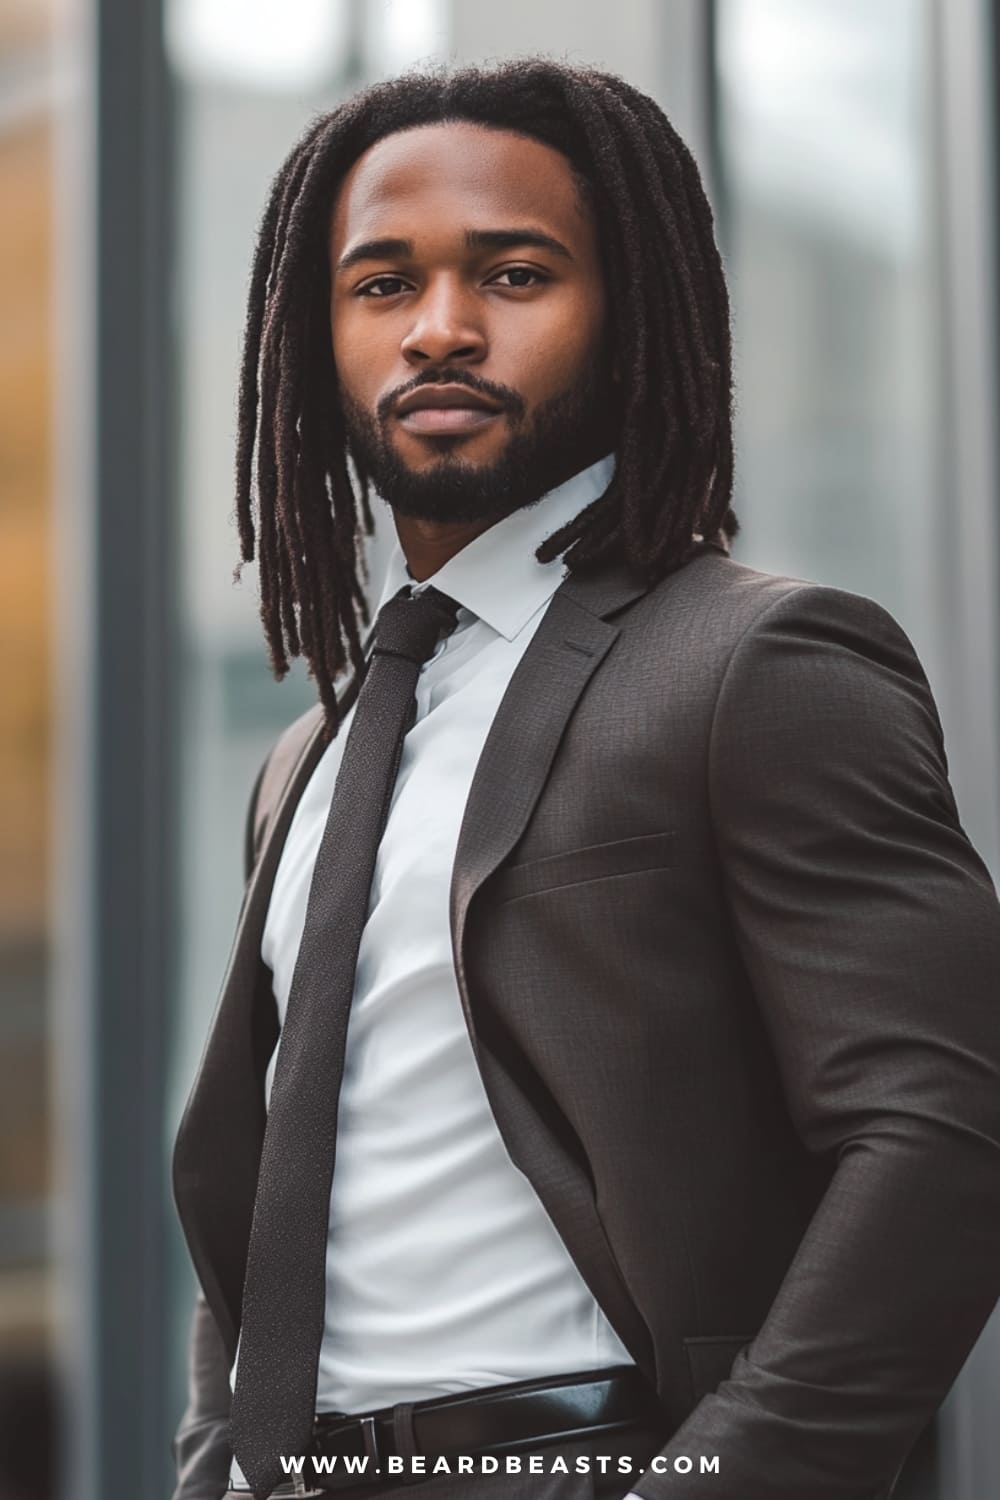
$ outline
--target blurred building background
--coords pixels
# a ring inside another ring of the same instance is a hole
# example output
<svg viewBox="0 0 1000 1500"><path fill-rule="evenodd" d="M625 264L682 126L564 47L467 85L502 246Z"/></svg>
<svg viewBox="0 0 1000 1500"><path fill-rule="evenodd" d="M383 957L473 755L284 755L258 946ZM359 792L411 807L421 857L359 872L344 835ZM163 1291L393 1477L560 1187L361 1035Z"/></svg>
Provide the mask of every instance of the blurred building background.
<svg viewBox="0 0 1000 1500"><path fill-rule="evenodd" d="M505 0L0 0L0 866L0 1500L131 1500L171 1493L170 1440L183 1405L185 1344L194 1283L169 1196L169 1152L221 982L241 890L242 821L252 777L275 733L313 699L302 671L276 686L266 666L252 569L231 585L238 544L230 513L236 370L250 251L269 178L310 117L363 83L421 61L542 51L612 67L657 98L694 149L710 187L733 291L739 388L738 558L753 565L814 578L878 597L914 639L940 704L963 823L996 876L1000 865L997 394L997 31L989 0ZM898 1500L981 1500L1000 1491L1000 1323L994 1319L910 1464Z"/></svg>

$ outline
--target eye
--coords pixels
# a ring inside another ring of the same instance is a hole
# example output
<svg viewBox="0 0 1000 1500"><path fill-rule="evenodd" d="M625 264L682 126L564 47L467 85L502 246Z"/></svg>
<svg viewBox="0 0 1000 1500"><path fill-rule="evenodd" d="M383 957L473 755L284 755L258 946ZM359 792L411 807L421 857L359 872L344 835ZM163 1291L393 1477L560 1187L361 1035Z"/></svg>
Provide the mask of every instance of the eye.
<svg viewBox="0 0 1000 1500"><path fill-rule="evenodd" d="M402 278L387 274L375 278L361 287L357 289L357 295L363 296L374 295L378 297L383 297L395 295L394 290L376 292L375 288L388 283L395 284L396 287L404 285Z"/></svg>
<svg viewBox="0 0 1000 1500"><path fill-rule="evenodd" d="M521 277L525 276L534 278L536 283L540 284L548 279L544 274L530 267L524 266L505 267L497 276L510 276ZM533 284L529 282L517 281L512 283L512 287L526 287Z"/></svg>

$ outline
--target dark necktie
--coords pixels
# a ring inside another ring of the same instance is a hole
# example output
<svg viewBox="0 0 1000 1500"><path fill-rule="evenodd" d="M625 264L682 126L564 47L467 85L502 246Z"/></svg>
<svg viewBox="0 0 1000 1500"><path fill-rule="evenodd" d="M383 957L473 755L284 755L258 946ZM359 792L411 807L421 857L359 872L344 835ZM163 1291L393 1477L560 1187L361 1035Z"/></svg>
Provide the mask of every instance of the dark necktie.
<svg viewBox="0 0 1000 1500"><path fill-rule="evenodd" d="M417 676L441 637L454 629L458 604L434 588L414 594L404 589L384 605L377 617L371 658L358 696L312 878L304 925L275 1062L249 1244L230 1431L231 1447L257 1500L264 1500L286 1476L279 1459L311 1452L318 1364L325 1318L326 1262L330 1194L333 1177L339 1091L359 946L368 911L372 876L398 770L404 737L415 717Z"/></svg>

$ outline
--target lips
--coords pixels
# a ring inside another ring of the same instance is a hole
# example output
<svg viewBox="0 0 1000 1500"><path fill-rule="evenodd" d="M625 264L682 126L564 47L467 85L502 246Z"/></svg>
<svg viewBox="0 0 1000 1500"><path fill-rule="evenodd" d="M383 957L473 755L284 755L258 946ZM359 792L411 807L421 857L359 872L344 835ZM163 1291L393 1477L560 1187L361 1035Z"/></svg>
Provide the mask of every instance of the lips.
<svg viewBox="0 0 1000 1500"><path fill-rule="evenodd" d="M464 386L452 384L422 387L403 398L397 405L397 416L402 426L415 433L423 435L459 435L477 430L495 419L500 413L500 409L478 393Z"/></svg>

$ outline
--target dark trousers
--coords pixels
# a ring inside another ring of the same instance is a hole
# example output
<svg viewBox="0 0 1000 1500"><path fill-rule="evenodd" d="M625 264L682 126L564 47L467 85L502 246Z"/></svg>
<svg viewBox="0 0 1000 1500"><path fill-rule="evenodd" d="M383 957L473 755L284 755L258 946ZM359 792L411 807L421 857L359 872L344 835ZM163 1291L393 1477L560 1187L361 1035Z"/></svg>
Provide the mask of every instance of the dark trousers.
<svg viewBox="0 0 1000 1500"><path fill-rule="evenodd" d="M417 1483L358 1484L332 1491L307 1489L307 1495L315 1500L330 1500L334 1494L345 1500L432 1500L622 1500L640 1478L645 1464L666 1442L666 1434L655 1434L640 1428L629 1432L526 1447L521 1456L522 1472L505 1473L505 1455L498 1456L499 1472L481 1474L478 1460L474 1455L472 1472L457 1473L455 1459L450 1460L452 1473L431 1474ZM250 1500L246 1492L228 1491L223 1500ZM529 1455L540 1461L541 1472L528 1472ZM566 1472L550 1468L557 1455L564 1460ZM427 1457L426 1468L432 1470L434 1457ZM632 1469L623 1468L627 1459Z"/></svg>

